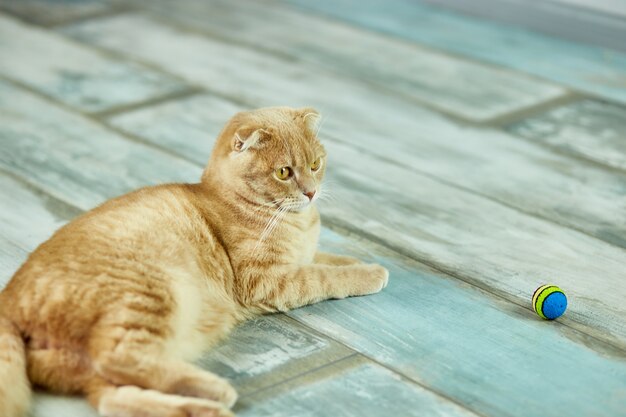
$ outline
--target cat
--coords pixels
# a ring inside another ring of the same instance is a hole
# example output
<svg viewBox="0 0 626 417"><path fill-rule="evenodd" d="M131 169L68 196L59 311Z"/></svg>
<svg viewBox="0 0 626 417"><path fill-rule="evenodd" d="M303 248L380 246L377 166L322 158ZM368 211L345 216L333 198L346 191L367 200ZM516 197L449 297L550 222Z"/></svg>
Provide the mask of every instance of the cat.
<svg viewBox="0 0 626 417"><path fill-rule="evenodd" d="M0 417L22 417L28 411L32 384L59 393L82 393L101 415L108 417L230 416L238 394L226 380L189 363L222 338L239 322L261 314L284 311L327 299L374 294L386 286L389 272L377 264L364 264L354 258L316 251L321 219L314 204L319 197L327 161L326 151L316 136L319 113L311 108L270 107L236 114L221 131L199 184L169 184L144 188L113 199L71 221L40 246L29 257L0 294Z"/></svg>

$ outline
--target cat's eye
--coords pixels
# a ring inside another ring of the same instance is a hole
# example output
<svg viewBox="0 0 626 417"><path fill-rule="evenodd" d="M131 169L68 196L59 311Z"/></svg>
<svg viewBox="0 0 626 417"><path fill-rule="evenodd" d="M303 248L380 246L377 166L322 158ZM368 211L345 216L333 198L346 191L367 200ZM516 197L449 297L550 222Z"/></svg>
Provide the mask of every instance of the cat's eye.
<svg viewBox="0 0 626 417"><path fill-rule="evenodd" d="M293 170L289 167L284 167L276 169L275 174L279 180L285 180L289 178L293 175Z"/></svg>
<svg viewBox="0 0 626 417"><path fill-rule="evenodd" d="M320 168L321 164L321 158L317 158L310 166L310 167L312 171L316 171Z"/></svg>

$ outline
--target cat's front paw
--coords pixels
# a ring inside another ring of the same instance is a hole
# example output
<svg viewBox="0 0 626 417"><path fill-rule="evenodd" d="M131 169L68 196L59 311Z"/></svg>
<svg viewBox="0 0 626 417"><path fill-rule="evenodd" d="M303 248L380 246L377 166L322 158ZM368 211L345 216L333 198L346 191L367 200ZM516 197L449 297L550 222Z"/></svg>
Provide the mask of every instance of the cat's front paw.
<svg viewBox="0 0 626 417"><path fill-rule="evenodd" d="M377 264L370 264L365 266L370 267L371 271L370 275L371 279L375 284L374 288L378 289L374 292L378 292L387 286L389 277L389 273L387 269Z"/></svg>
<svg viewBox="0 0 626 417"><path fill-rule="evenodd" d="M222 383L214 388L215 399L229 408L232 408L238 399L238 395L236 390L227 381L222 379L221 381Z"/></svg>
<svg viewBox="0 0 626 417"><path fill-rule="evenodd" d="M369 264L365 265L361 265L355 266L358 272L355 276L352 282L353 287L350 295L367 295L377 293L387 286L389 274L387 269L377 264Z"/></svg>

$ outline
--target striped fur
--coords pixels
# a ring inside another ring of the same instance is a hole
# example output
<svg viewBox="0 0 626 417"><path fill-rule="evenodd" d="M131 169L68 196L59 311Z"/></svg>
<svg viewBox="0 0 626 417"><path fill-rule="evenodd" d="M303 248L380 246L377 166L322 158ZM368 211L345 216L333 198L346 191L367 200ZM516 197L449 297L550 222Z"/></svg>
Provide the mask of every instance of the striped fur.
<svg viewBox="0 0 626 417"><path fill-rule="evenodd" d="M313 109L268 108L236 114L221 133L199 184L172 184L142 189L109 201L72 221L39 246L0 294L0 344L8 349L0 358L0 412L3 417L23 417L29 397L27 374L32 383L60 393L83 393L103 416L228 416L237 396L235 390L223 379L187 363L224 336L239 322L257 314L286 310L326 299L376 293L386 285L388 274L382 266L361 264L357 259L316 252L320 216L312 203L318 198L327 156L314 131L317 114ZM275 177L276 168L290 166L294 175L285 181ZM317 158L321 158L321 169L313 171L310 167Z"/></svg>

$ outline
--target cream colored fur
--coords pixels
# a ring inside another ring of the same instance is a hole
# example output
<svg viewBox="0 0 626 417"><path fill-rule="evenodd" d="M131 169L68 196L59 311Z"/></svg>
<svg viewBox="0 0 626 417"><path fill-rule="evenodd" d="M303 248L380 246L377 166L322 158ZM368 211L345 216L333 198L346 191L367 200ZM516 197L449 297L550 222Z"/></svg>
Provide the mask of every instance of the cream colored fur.
<svg viewBox="0 0 626 417"><path fill-rule="evenodd" d="M314 203L319 196L327 160L325 150L316 136L319 116L313 109L268 108L236 114L221 132L199 184L173 184L144 188L109 201L64 226L32 253L0 295L0 417L23 417L30 398L29 381L55 392L84 394L101 414L108 417L190 417L229 416L238 395L226 380L188 363L229 333L236 324L258 314L287 310L326 299L378 293L387 284L388 272L379 265L365 265L353 258L319 252L316 247L320 229L319 215Z"/></svg>

